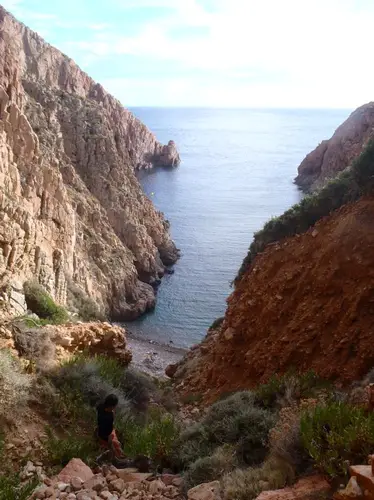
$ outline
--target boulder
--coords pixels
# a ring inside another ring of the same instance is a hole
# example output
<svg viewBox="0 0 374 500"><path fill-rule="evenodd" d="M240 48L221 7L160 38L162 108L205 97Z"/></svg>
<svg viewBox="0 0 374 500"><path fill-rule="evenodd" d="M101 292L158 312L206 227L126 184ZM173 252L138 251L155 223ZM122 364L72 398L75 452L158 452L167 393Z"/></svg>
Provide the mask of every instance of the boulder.
<svg viewBox="0 0 374 500"><path fill-rule="evenodd" d="M72 478L80 478L84 482L85 482L92 478L94 475L91 469L80 459L73 458L57 476L58 481L69 483L71 482Z"/></svg>
<svg viewBox="0 0 374 500"><path fill-rule="evenodd" d="M219 481L213 481L213 482L201 484L189 490L187 494L189 500L221 500L220 485Z"/></svg>
<svg viewBox="0 0 374 500"><path fill-rule="evenodd" d="M363 498L363 492L357 482L357 480L355 476L351 477L345 489L340 490L334 494L333 499L336 500L354 500L354 499L358 500L362 498Z"/></svg>
<svg viewBox="0 0 374 500"><path fill-rule="evenodd" d="M350 472L351 476L355 478L357 482L357 484L365 494L365 500L374 500L374 478L371 465L357 465L350 467Z"/></svg>
<svg viewBox="0 0 374 500"><path fill-rule="evenodd" d="M100 474L95 474L95 475L86 481L85 481L83 486L85 489L92 490L99 492L103 490L107 485L107 483L104 477Z"/></svg>

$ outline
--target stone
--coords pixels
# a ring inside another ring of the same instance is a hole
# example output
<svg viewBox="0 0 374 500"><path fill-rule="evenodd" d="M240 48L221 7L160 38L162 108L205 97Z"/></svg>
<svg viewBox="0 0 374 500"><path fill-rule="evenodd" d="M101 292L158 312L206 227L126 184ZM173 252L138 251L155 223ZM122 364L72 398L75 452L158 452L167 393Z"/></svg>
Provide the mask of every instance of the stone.
<svg viewBox="0 0 374 500"><path fill-rule="evenodd" d="M374 477L372 473L372 469L371 465L357 465L355 466L351 466L349 470L352 477L355 477L357 483L361 490L365 492L365 498L368 500L374 499Z"/></svg>
<svg viewBox="0 0 374 500"><path fill-rule="evenodd" d="M53 487L50 486L46 488L45 493L45 498L48 498L56 494L55 493L55 492Z"/></svg>
<svg viewBox="0 0 374 500"><path fill-rule="evenodd" d="M35 499L44 499L46 495L47 486L42 486L35 490L34 495Z"/></svg>
<svg viewBox="0 0 374 500"><path fill-rule="evenodd" d="M100 491L104 489L107 485L106 479L100 474L96 474L91 478L89 480L85 481L83 487L86 489L91 489L95 491Z"/></svg>
<svg viewBox="0 0 374 500"><path fill-rule="evenodd" d="M170 364L166 367L165 372L165 373L169 378L173 378L178 368L178 364Z"/></svg>
<svg viewBox="0 0 374 500"><path fill-rule="evenodd" d="M113 494L109 491L102 491L100 494L100 498L102 498L104 500L113 500L114 498Z"/></svg>
<svg viewBox="0 0 374 500"><path fill-rule="evenodd" d="M319 233L317 229L314 229L311 234L314 239L316 236L318 236Z"/></svg>
<svg viewBox="0 0 374 500"><path fill-rule="evenodd" d="M226 329L223 334L226 341L231 341L233 339L235 332L235 330L231 327L230 327Z"/></svg>
<svg viewBox="0 0 374 500"><path fill-rule="evenodd" d="M149 488L149 492L151 495L155 495L162 492L165 488L165 485L162 480L157 479L154 481L150 482Z"/></svg>
<svg viewBox="0 0 374 500"><path fill-rule="evenodd" d="M125 482L123 479L119 478L110 483L110 487L111 489L120 493L122 493L125 488Z"/></svg>
<svg viewBox="0 0 374 500"><path fill-rule="evenodd" d="M74 491L78 491L78 490L82 489L83 483L82 479L79 477L72 477L70 482L71 486Z"/></svg>
<svg viewBox="0 0 374 500"><path fill-rule="evenodd" d="M67 500L76 500L76 495L73 493L69 493L67 497Z"/></svg>
<svg viewBox="0 0 374 500"><path fill-rule="evenodd" d="M69 484L68 483L60 482L55 485L58 487L56 488L62 492L66 491L66 490L69 486Z"/></svg>
<svg viewBox="0 0 374 500"><path fill-rule="evenodd" d="M219 481L213 481L213 482L201 484L189 490L187 494L188 500L220 500L221 498L220 489L220 485Z"/></svg>
<svg viewBox="0 0 374 500"><path fill-rule="evenodd" d="M125 483L132 482L138 482L145 481L152 477L154 475L151 473L127 472L126 469L121 470L120 468L117 472L118 477L124 480Z"/></svg>
<svg viewBox="0 0 374 500"><path fill-rule="evenodd" d="M340 500L361 499L363 496L363 492L357 482L357 480L355 476L351 477L347 485L344 489L338 491L333 495L334 500Z"/></svg>
<svg viewBox="0 0 374 500"><path fill-rule="evenodd" d="M178 488L181 488L183 486L184 482L183 478L179 476L177 476L173 479L172 484L172 485Z"/></svg>
<svg viewBox="0 0 374 500"><path fill-rule="evenodd" d="M174 480L179 477L173 474L162 474L161 477L162 482L167 486L172 485Z"/></svg>
<svg viewBox="0 0 374 500"><path fill-rule="evenodd" d="M80 459L73 458L58 475L57 477L59 481L69 483L73 477L78 478L85 482L92 478L94 475L91 469Z"/></svg>

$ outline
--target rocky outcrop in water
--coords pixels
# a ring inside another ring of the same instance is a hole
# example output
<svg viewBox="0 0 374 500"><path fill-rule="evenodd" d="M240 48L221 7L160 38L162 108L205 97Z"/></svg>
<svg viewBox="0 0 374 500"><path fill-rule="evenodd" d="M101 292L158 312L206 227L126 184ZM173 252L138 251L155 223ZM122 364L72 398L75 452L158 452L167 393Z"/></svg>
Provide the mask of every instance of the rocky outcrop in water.
<svg viewBox="0 0 374 500"><path fill-rule="evenodd" d="M336 174L349 166L352 162L362 151L369 140L374 137L374 101L356 109L343 124L338 127L331 139L322 141L315 150L308 154L298 168L298 174L295 181L303 190L313 190L321 186L327 180L333 178Z"/></svg>
<svg viewBox="0 0 374 500"><path fill-rule="evenodd" d="M136 169L157 165L174 166L180 161L174 142L163 147L147 128L98 84L91 79L70 59L49 45L0 7L0 300L4 304L17 302L18 314L24 307L22 300L22 283L28 279L37 279L59 303L65 304L68 282L75 282L115 319L132 319L155 305L155 295L150 283L163 275L165 266L177 261L178 252L168 233L168 223L143 193L134 173Z"/></svg>

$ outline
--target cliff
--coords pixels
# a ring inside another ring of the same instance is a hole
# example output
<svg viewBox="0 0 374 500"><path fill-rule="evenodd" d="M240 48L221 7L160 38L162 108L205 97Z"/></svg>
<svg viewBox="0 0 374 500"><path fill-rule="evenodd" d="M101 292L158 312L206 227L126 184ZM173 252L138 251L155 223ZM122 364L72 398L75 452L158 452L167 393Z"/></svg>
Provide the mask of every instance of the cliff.
<svg viewBox="0 0 374 500"><path fill-rule="evenodd" d="M374 103L372 102L360 107L354 111L344 123L340 125L332 137L328 140L322 141L315 150L308 154L298 168L298 174L295 181L301 188L307 191L316 189L321 186L327 180L335 177L337 173L343 170L350 165L353 160L359 155L369 140L374 137Z"/></svg>
<svg viewBox="0 0 374 500"><path fill-rule="evenodd" d="M212 401L222 394L240 389L253 387L268 380L273 374L296 370L302 372L312 370L323 377L345 383L357 380L372 368L374 360L374 346L372 340L372 331L374 323L374 287L374 259L372 248L374 241L373 221L374 217L374 198L370 197L345 206L323 219L307 232L268 246L263 253L259 254L239 282L228 300L228 306L223 324L215 330L211 330L202 344L190 352L182 364L178 367L174 376L183 380L182 391L203 394L208 401Z"/></svg>
<svg viewBox="0 0 374 500"><path fill-rule="evenodd" d="M275 374L284 374L290 371L303 372L312 371L324 378L337 381L343 386L361 378L372 368L374 360L374 345L371 338L374 321L373 255L374 231L374 141L371 140L350 167L338 175L335 180L269 222L255 236L235 282L235 289L229 298L225 317L214 323L203 342L192 349L181 362L168 367L166 373L174 378L176 386L183 395L192 394L202 395L205 402L213 401L223 394L241 389L250 388L267 381Z"/></svg>
<svg viewBox="0 0 374 500"><path fill-rule="evenodd" d="M134 173L136 169L158 165L173 166L179 164L179 156L173 141L163 147L150 131L115 99L89 77L70 59L44 41L0 7L0 203L1 207L0 230L0 291L3 305L10 303L18 313L24 309L22 285L26 279L37 279L59 303L65 304L68 284L73 281L115 319L131 319L154 305L155 297L151 283L163 275L164 267L177 261L178 252L168 233L168 224L143 193Z"/></svg>

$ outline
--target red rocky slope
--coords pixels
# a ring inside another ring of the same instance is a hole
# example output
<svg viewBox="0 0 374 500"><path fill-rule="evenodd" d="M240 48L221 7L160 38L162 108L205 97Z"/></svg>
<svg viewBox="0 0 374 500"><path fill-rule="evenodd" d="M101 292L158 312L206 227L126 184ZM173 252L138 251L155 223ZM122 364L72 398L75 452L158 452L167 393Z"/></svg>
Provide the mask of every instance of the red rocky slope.
<svg viewBox="0 0 374 500"><path fill-rule="evenodd" d="M347 383L364 375L374 364L374 197L346 206L320 221L317 225L306 233L269 246L257 258L238 284L228 300L228 307L223 325L216 331L210 331L205 341L197 348L191 351L178 368L174 377L181 378L183 392L204 393L204 399L211 401L223 393L243 388L248 388L267 380L274 372L281 373L294 368L304 371L311 369L325 377Z"/></svg>

